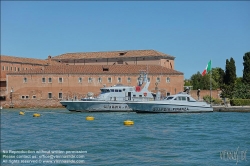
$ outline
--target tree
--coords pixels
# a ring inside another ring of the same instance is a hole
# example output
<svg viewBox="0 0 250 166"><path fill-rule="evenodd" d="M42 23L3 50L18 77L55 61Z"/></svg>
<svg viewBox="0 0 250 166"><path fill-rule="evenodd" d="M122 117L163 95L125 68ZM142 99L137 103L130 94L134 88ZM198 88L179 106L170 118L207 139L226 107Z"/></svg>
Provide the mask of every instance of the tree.
<svg viewBox="0 0 250 166"><path fill-rule="evenodd" d="M226 62L226 66L224 78L224 83L227 85L234 85L236 80L236 71L235 62L233 58L231 56L230 61L227 58Z"/></svg>
<svg viewBox="0 0 250 166"><path fill-rule="evenodd" d="M217 89L221 88L222 84L223 84L224 74L224 70L218 67L217 68L213 68L212 71L212 81L213 89Z"/></svg>
<svg viewBox="0 0 250 166"><path fill-rule="evenodd" d="M250 52L247 52L243 57L244 62L243 63L244 68L243 71L243 76L242 80L243 78L243 83L250 85Z"/></svg>
<svg viewBox="0 0 250 166"><path fill-rule="evenodd" d="M235 88L236 76L236 71L235 62L233 58L230 58L230 62L227 58L226 62L225 73L223 81L224 82L221 87L222 93L221 92L222 97L231 98L233 98Z"/></svg>
<svg viewBox="0 0 250 166"><path fill-rule="evenodd" d="M198 73L192 75L190 79L190 82L193 87L193 90L201 89L202 90L210 90L210 73L209 73L204 76L202 76L200 72L196 72ZM214 89L216 89L216 83L214 79L212 78L211 80L213 90Z"/></svg>
<svg viewBox="0 0 250 166"><path fill-rule="evenodd" d="M243 82L237 82L237 84L236 84L233 96L234 98L245 99L250 99L250 85L242 83Z"/></svg>

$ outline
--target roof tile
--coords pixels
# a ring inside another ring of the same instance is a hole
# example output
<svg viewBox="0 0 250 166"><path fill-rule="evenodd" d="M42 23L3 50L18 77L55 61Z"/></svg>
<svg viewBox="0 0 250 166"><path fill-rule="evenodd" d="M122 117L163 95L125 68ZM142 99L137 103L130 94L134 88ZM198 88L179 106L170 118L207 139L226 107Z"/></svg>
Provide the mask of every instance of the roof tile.
<svg viewBox="0 0 250 166"><path fill-rule="evenodd" d="M166 57L172 59L176 58L174 57L169 55L153 50L128 50L124 51L116 51L98 52L87 52L71 53L67 53L56 56L51 59L57 60L68 59L90 59L94 58L98 59L107 58L115 58L124 57L122 58L131 57L140 57L155 56L159 56Z"/></svg>

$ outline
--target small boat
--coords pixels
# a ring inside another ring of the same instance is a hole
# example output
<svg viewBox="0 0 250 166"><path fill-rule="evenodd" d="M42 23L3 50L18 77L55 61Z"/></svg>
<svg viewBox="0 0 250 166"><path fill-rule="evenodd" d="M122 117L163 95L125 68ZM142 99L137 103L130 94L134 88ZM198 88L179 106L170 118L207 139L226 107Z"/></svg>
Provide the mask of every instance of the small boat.
<svg viewBox="0 0 250 166"><path fill-rule="evenodd" d="M128 101L147 101L154 100L154 98L153 94L149 91L148 92L148 87L150 83L148 80L147 75L145 72L141 72L140 76L138 79L138 85L135 87L131 86L117 85L109 87L104 87L100 89L101 93L95 98L91 96L91 93L88 93L87 98L84 98L79 101L69 100L63 100L59 102L64 106L64 107L70 111L83 112L128 112L133 111L127 104Z"/></svg>
<svg viewBox="0 0 250 166"><path fill-rule="evenodd" d="M138 113L190 113L209 112L213 112L213 109L211 105L205 102L203 102L197 101L188 94L184 92L180 92L180 93L173 95L169 96L162 100L148 101L147 102L143 101L139 101L135 102L131 101L127 103L128 106Z"/></svg>

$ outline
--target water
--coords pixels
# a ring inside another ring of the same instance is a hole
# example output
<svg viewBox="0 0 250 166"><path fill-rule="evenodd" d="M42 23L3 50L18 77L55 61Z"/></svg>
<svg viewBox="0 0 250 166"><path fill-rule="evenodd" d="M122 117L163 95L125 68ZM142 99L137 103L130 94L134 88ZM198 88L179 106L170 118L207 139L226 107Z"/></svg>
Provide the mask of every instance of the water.
<svg viewBox="0 0 250 166"><path fill-rule="evenodd" d="M250 165L250 113L223 113L217 112L211 113L177 114L147 114L125 113L71 113L64 109L46 109L37 111L42 114L38 119L32 116L37 110L27 110L24 116L19 115L19 109L1 110L1 165L10 165L3 162L3 156L9 150L37 151L42 150L52 151L59 150L63 152L70 151L88 151L84 155L84 164L20 164L12 164L15 165L115 165L172 165L210 165L214 166L225 165ZM134 126L124 126L123 121L128 119L133 120ZM95 117L95 121L86 121L85 117L91 115ZM47 160L43 158L42 161Z"/></svg>

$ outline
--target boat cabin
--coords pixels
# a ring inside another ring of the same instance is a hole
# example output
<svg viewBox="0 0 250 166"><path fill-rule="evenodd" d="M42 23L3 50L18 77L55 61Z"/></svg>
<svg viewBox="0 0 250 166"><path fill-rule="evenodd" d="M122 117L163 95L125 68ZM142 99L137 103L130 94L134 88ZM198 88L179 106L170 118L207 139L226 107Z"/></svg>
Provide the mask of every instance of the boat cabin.
<svg viewBox="0 0 250 166"><path fill-rule="evenodd" d="M185 92L181 92L175 95L171 95L166 97L164 100L168 100L181 101L196 102L196 100L186 93Z"/></svg>

